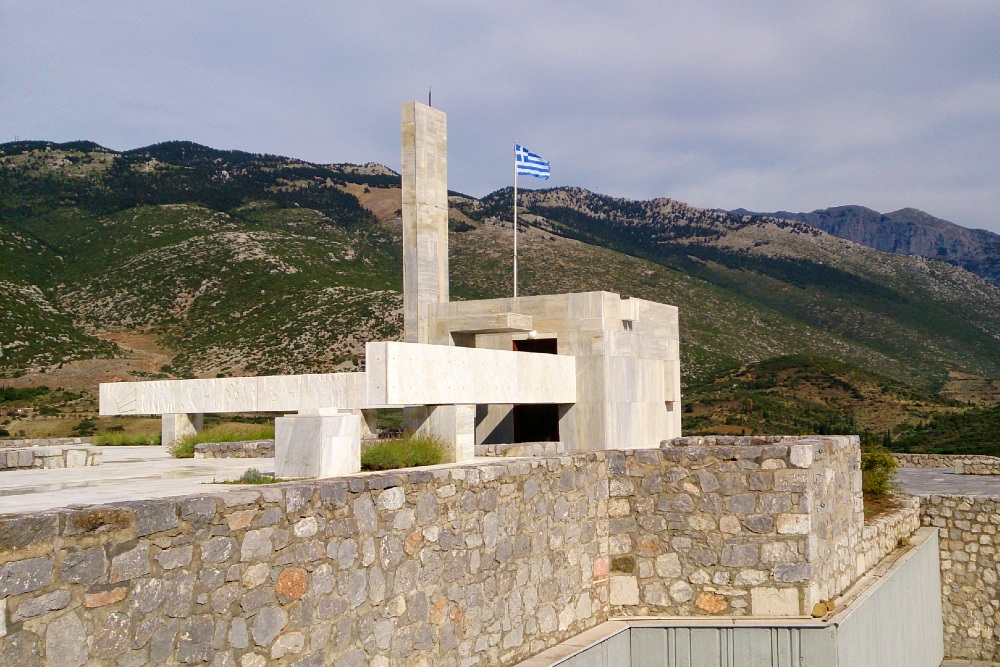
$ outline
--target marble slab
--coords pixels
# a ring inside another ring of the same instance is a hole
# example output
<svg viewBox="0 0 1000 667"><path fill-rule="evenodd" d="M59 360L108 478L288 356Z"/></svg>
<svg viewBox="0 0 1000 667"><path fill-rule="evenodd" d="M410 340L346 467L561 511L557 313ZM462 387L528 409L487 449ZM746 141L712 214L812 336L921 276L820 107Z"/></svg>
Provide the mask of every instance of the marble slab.
<svg viewBox="0 0 1000 667"><path fill-rule="evenodd" d="M369 399L375 403L432 405L506 403L545 403L566 404L576 402L576 359L570 356L393 342L367 343L366 354Z"/></svg>

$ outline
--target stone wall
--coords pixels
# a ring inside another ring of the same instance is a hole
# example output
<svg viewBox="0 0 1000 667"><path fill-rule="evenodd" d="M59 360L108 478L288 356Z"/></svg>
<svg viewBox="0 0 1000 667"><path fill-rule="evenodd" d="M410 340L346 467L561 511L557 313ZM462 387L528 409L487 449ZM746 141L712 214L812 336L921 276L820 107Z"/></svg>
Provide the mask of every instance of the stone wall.
<svg viewBox="0 0 1000 667"><path fill-rule="evenodd" d="M206 495L0 517L0 653L4 667L27 665L138 665L176 662L261 667L265 665L346 666L511 664L606 620L608 607L607 472L604 452L544 459L499 460L489 465L463 465L222 491Z"/></svg>
<svg viewBox="0 0 1000 667"><path fill-rule="evenodd" d="M960 461L956 462L954 470L956 474L977 475L1000 475L1000 458L994 457L980 456L971 461Z"/></svg>
<svg viewBox="0 0 1000 667"><path fill-rule="evenodd" d="M997 550L1000 545L1000 497L950 496L933 495L921 498L922 525L939 528L942 599L946 656L971 660L1000 661L1000 555Z"/></svg>
<svg viewBox="0 0 1000 667"><path fill-rule="evenodd" d="M80 467L101 465L103 456L99 448L87 446L63 446L12 448L3 448L0 452L0 471L7 471L37 468L47 469Z"/></svg>
<svg viewBox="0 0 1000 667"><path fill-rule="evenodd" d="M961 464L963 474L1000 474L1000 457L977 455L912 454L904 453L892 453L893 457L901 468L927 468L956 469L956 464Z"/></svg>
<svg viewBox="0 0 1000 667"><path fill-rule="evenodd" d="M209 443L200 443L195 445L194 458L274 458L275 441L271 439L264 440L233 442Z"/></svg>
<svg viewBox="0 0 1000 667"><path fill-rule="evenodd" d="M533 443L495 444L475 445L475 456L481 456L485 457L492 456L512 457L535 456L552 456L566 454L565 445L561 442L534 442Z"/></svg>
<svg viewBox="0 0 1000 667"><path fill-rule="evenodd" d="M663 442L662 449L608 454L612 615L807 615L816 601L836 596L861 574L858 569L863 522L860 482L860 452L856 436L736 438L727 437L683 438Z"/></svg>
<svg viewBox="0 0 1000 667"><path fill-rule="evenodd" d="M14 447L18 448L29 447L47 446L68 445L82 445L91 444L93 438L87 437L64 437L62 438L17 439L0 439L0 448Z"/></svg>
<svg viewBox="0 0 1000 667"><path fill-rule="evenodd" d="M888 521L865 534L872 544L862 546L857 441L847 437L818 438L684 439L657 449L521 458L216 491L204 495L0 517L0 650L5 667L42 664L138 665L171 662L260 667L267 665L464 665L509 665L620 614L808 615L815 600L836 595L859 574L857 568L898 542L906 521Z"/></svg>
<svg viewBox="0 0 1000 667"><path fill-rule="evenodd" d="M921 526L920 509L920 498L913 496L901 496L896 496L898 507L870 520L866 520L862 533L861 551L858 556L858 570L867 572L892 551L908 542L910 536Z"/></svg>

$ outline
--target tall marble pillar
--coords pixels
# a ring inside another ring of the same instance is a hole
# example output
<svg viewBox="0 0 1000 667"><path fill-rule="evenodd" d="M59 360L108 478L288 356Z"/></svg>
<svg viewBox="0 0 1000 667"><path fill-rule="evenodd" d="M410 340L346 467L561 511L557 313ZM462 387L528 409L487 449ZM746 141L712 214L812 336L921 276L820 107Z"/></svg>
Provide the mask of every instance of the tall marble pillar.
<svg viewBox="0 0 1000 667"><path fill-rule="evenodd" d="M427 304L449 301L448 252L448 216L446 116L443 112L416 102L407 102L402 105L402 209L404 276L404 338L406 342L430 343L427 322Z"/></svg>

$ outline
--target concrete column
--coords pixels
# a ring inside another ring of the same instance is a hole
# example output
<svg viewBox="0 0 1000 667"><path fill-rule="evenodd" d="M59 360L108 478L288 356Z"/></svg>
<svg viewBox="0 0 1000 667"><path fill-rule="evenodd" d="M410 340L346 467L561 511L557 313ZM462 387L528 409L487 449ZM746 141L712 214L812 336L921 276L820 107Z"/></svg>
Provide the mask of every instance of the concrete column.
<svg viewBox="0 0 1000 667"><path fill-rule="evenodd" d="M333 414L311 414L289 415L275 419L275 475L279 478L305 478L328 477L360 472L360 448L361 418L355 414L337 413Z"/></svg>
<svg viewBox="0 0 1000 667"><path fill-rule="evenodd" d="M446 114L416 101L402 104L402 210L404 283L404 342L431 343L428 320L428 305L449 301L448 249L447 143ZM456 444L450 438L455 429L444 426L444 431L437 431L439 419L428 418L440 408L428 407L404 408L404 422L407 429L436 435L451 445Z"/></svg>
<svg viewBox="0 0 1000 667"><path fill-rule="evenodd" d="M162 415L161 420L161 445L168 446L187 435L191 435L203 431L203 414L197 413L167 413Z"/></svg>
<svg viewBox="0 0 1000 667"><path fill-rule="evenodd" d="M445 453L445 462L459 462L471 460L475 455L475 428L476 406L472 404L444 405L416 407L404 412L404 425L406 429L420 435L432 435L442 439L448 449Z"/></svg>
<svg viewBox="0 0 1000 667"><path fill-rule="evenodd" d="M360 436L362 441L369 440L373 440L377 439L378 433L376 415L376 409L359 409L352 412L360 418Z"/></svg>
<svg viewBox="0 0 1000 667"><path fill-rule="evenodd" d="M446 116L443 112L416 102L406 102L402 107L402 210L404 277L404 342L429 343L427 304L449 301L448 250L447 141Z"/></svg>

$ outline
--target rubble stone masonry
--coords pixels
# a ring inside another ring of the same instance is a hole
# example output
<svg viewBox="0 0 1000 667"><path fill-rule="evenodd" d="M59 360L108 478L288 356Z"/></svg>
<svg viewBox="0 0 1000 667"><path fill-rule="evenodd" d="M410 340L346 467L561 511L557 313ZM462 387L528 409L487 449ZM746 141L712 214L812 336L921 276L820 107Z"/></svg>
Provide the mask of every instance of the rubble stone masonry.
<svg viewBox="0 0 1000 667"><path fill-rule="evenodd" d="M922 523L939 528L939 536L945 647L945 654L949 657L990 661L1000 660L1000 562L1000 497L976 496L932 496L921 498Z"/></svg>
<svg viewBox="0 0 1000 667"><path fill-rule="evenodd" d="M819 438L680 440L656 450L583 452L560 456L503 459L322 480L213 491L202 495L0 517L0 651L4 665L152 665L172 662L221 666L310 665L435 665L510 665L607 620L610 616L643 614L794 615L809 613L811 602L841 593L883 549L892 549L906 521L888 522L862 541L857 439L839 436Z"/></svg>

